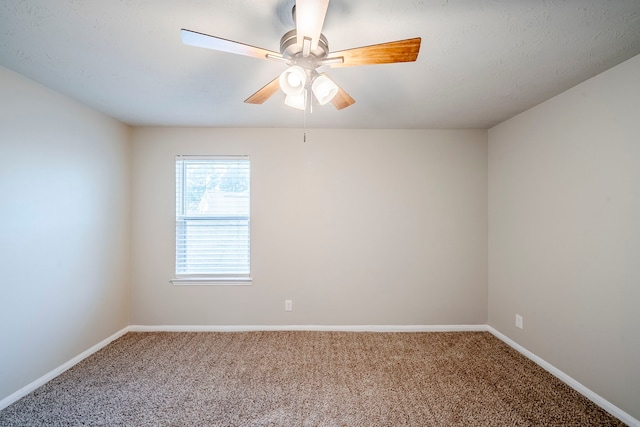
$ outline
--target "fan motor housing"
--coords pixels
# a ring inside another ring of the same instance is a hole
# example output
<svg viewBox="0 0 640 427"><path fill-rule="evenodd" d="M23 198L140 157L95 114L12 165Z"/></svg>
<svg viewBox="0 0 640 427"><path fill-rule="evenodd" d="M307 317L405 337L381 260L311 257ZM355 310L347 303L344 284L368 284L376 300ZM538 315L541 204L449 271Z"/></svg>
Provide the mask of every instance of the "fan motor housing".
<svg viewBox="0 0 640 427"><path fill-rule="evenodd" d="M280 44L280 51L285 58L294 58L302 53L302 46L297 45L297 32L295 28L282 36ZM317 59L321 59L326 57L329 52L328 42L326 37L321 33L318 42L318 47L309 53Z"/></svg>

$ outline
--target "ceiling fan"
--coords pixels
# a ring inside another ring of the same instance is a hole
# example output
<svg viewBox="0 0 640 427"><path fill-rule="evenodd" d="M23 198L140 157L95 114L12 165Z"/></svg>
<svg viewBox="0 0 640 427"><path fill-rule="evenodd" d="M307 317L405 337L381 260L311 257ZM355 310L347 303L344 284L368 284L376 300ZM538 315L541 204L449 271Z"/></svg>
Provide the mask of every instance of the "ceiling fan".
<svg viewBox="0 0 640 427"><path fill-rule="evenodd" d="M355 48L330 53L327 39L321 32L330 0L296 0L292 12L297 27L281 36L280 52L273 51L185 29L181 29L181 37L184 44L198 47L281 62L289 66L281 75L268 83L243 102L254 104L262 104L280 89L286 94L285 104L301 110L306 110L312 92L320 106L330 102L339 110L352 105L355 101L350 95L336 84L326 73L317 71L320 66L341 67L416 61L420 49L421 37L414 38Z"/></svg>

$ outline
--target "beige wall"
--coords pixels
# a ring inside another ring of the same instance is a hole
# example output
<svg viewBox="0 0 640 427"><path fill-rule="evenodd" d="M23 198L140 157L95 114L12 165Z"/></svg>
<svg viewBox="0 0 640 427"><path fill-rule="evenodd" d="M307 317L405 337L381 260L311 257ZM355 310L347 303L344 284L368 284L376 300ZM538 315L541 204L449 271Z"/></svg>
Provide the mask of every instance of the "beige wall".
<svg viewBox="0 0 640 427"><path fill-rule="evenodd" d="M538 106L489 130L489 324L636 418L640 418L640 55ZM524 316L524 330L516 329L513 322L516 312Z"/></svg>
<svg viewBox="0 0 640 427"><path fill-rule="evenodd" d="M2 275L0 282L0 400L59 366L128 325L130 151L129 130L123 125L8 70L0 66L0 259Z"/></svg>
<svg viewBox="0 0 640 427"><path fill-rule="evenodd" d="M132 240L132 324L153 325L250 325L485 324L487 320L487 131L308 130L305 144L302 130L260 129L137 128L134 132L133 157ZM173 277L175 228L174 159L175 154L250 154L252 165L252 274L254 281L252 286L174 286L168 282ZM293 299L293 312L284 312L284 299Z"/></svg>

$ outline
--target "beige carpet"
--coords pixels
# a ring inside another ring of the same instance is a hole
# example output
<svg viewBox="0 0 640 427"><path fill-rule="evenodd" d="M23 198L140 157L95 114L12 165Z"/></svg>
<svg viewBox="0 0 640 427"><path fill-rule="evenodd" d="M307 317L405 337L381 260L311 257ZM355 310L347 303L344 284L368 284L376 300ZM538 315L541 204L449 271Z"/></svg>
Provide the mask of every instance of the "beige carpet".
<svg viewBox="0 0 640 427"><path fill-rule="evenodd" d="M313 332L245 332L241 333L128 333L47 384L0 412L0 426L108 425L113 426L550 426L624 425L616 419L487 332L419 333Z"/></svg>

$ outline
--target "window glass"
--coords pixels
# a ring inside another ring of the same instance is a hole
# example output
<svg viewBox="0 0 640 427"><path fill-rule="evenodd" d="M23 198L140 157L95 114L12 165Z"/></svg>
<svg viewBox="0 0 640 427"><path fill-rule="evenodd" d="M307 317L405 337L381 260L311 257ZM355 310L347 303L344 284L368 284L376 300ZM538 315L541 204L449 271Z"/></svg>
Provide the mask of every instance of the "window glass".
<svg viewBox="0 0 640 427"><path fill-rule="evenodd" d="M250 273L250 163L248 157L203 157L179 156L176 160L176 275L221 276L225 277L242 276L249 277Z"/></svg>

